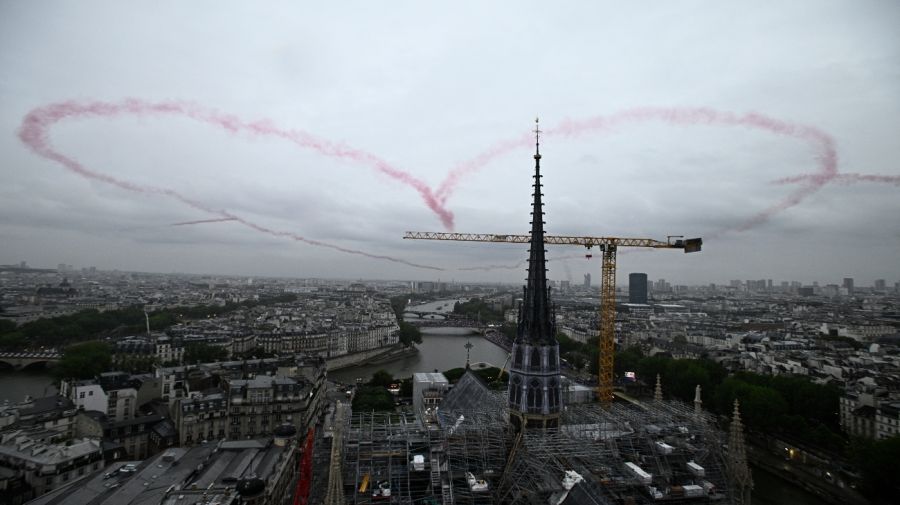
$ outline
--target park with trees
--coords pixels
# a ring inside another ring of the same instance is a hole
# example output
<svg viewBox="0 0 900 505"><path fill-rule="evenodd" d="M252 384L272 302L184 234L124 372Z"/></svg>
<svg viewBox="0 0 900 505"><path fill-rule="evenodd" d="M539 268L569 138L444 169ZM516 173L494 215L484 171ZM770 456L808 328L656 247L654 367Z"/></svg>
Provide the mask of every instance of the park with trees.
<svg viewBox="0 0 900 505"><path fill-rule="evenodd" d="M93 309L87 309L69 315L38 319L18 326L11 321L0 319L0 351L17 351L43 347L58 347L73 343L145 333L148 317L150 328L156 331L162 331L180 322L217 316L256 306L296 301L297 296L293 294L283 294L256 300L247 300L237 303L227 302L223 305L204 305L176 307L150 311L146 315L142 306L136 305L114 310L100 311Z"/></svg>

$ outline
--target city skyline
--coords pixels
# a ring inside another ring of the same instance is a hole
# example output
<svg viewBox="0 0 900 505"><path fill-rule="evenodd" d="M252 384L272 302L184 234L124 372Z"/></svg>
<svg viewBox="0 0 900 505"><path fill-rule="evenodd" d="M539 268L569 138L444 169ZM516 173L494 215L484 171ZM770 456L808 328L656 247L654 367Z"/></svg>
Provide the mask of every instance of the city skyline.
<svg viewBox="0 0 900 505"><path fill-rule="evenodd" d="M497 285L517 289L522 285L515 281L466 281L453 278L428 277L392 278L370 277L339 277L255 275L248 275L219 272L174 272L109 269L98 268L97 266L80 266L68 264L48 265L33 265L24 260L17 263L5 264L0 262L0 268L22 268L40 270L55 274L62 278L73 279L80 275L93 275L99 273L114 273L165 276L169 275L227 279L231 278L251 280L258 279L287 279L299 281L316 281L342 283L362 282L383 283L445 284L449 286L466 285ZM617 274L615 288L628 294L630 275L638 273L647 275L648 294L654 292L654 285L660 281L664 282L669 287L705 288L712 285L718 287L737 287L746 288L748 283L772 283L770 291L777 291L785 287L846 287L841 283L848 278L838 276L824 279L770 278L755 276L748 278L735 279L731 277L716 279L706 282L671 282L663 277L655 277L645 272L633 272L628 271ZM900 280L892 280L889 276L871 279L853 279L856 291L884 290L894 292L900 284ZM577 284L568 279L547 277L552 289L560 289L587 288L586 283ZM599 289L599 285L592 282L590 288L594 290Z"/></svg>
<svg viewBox="0 0 900 505"><path fill-rule="evenodd" d="M519 284L524 280L526 252L519 246L403 242L405 230L461 231L517 234L527 230L531 162L527 137L535 114L542 117L547 233L660 238L671 234L704 237L703 253L675 258L671 254L619 251L619 285L631 271L680 285L764 278L835 283L852 276L861 287L883 278L893 287L900 234L896 224L899 146L892 140L900 110L900 44L893 30L900 15L898 6L807 3L747 9L738 21L729 7L695 4L646 10L606 5L549 6L461 5L448 8L402 5L304 10L283 3L267 21L251 6L212 11L210 5L138 7L99 2L85 6L3 4L0 97L3 178L0 263L96 265L105 269L261 276L483 280ZM599 277L599 257L587 261L581 249L549 247L549 278L577 283L586 272ZM88 171L132 186L91 180L42 150L42 142ZM274 234L284 233L404 263L336 251ZM123 109L106 118L90 104ZM306 132L298 141L278 139L285 132ZM71 115L48 120L63 102ZM186 20L203 18L202 29Z"/></svg>

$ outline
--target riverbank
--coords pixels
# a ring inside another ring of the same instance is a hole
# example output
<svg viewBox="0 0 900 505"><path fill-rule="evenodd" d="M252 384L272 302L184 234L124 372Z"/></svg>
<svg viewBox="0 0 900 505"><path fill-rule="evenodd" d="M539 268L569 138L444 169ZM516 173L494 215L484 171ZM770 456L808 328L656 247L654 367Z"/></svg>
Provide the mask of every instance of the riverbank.
<svg viewBox="0 0 900 505"><path fill-rule="evenodd" d="M838 486L828 481L822 476L816 475L804 466L779 458L771 453L765 448L749 443L747 447L747 457L753 471L754 479L762 473L783 484L781 488L784 492L790 492L790 500L784 501L785 497L780 495L772 497L767 496L768 489L756 486L753 493L761 493L761 500L753 499L753 503L782 503L848 505L866 505L870 503L867 499L855 490ZM805 498L801 499L804 494Z"/></svg>
<svg viewBox="0 0 900 505"><path fill-rule="evenodd" d="M419 350L415 345L409 347L405 347L382 354L361 364L366 365L377 365L386 363L418 354Z"/></svg>
<svg viewBox="0 0 900 505"><path fill-rule="evenodd" d="M414 347L409 348L400 344L396 344L388 348L382 348L334 357L326 359L326 367L329 372L354 367L379 364L414 355L419 351Z"/></svg>

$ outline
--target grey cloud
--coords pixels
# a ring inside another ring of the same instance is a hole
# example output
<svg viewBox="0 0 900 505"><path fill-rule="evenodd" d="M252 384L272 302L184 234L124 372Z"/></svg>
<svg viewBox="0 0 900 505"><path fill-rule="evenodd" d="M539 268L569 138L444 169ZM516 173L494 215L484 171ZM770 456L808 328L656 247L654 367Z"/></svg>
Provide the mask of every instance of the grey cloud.
<svg viewBox="0 0 900 505"><path fill-rule="evenodd" d="M147 270L220 270L235 273L366 277L433 278L438 274L333 252L260 234L234 222L167 229L168 223L212 217L168 198L135 194L85 180L26 150L15 135L23 116L37 106L68 99L120 100L125 97L194 102L247 118L262 118L372 153L436 189L451 168L499 142L528 132L535 114L547 125L642 106L705 106L742 113L752 111L820 128L835 137L842 171L897 175L900 146L894 140L900 115L900 6L882 2L846 4L808 0L779 6L748 5L735 17L733 6L694 2L648 7L596 1L557 5L538 2L484 2L321 5L160 2L150 5L4 2L0 10L0 239L15 238L15 245L0 247L0 261L62 262ZM183 120L161 117L118 121L73 120L52 130L55 146L93 168L142 183L173 187L207 204L273 228L353 248L451 268L520 262L525 249L487 244L409 242L399 238L406 229L441 230L440 222L414 189L352 162L335 162L276 140L227 134ZM638 123L584 138L547 137L544 153L548 232L663 237L669 233L710 235L737 226L797 188L771 185L770 179L814 171L816 155L805 142L740 128L670 126ZM897 185L831 185L756 228L711 239L703 255L624 254L620 269L639 268L674 282L705 282L733 277L884 278L896 271ZM527 232L532 148L523 147L500 157L465 179L447 201L459 231ZM521 270L451 271L453 278L521 281ZM580 275L599 268L595 260L571 259L567 268L551 266L552 276ZM821 256L815 265L804 261L813 246ZM834 239L853 236L854 248ZM862 249L867 261L853 261Z"/></svg>

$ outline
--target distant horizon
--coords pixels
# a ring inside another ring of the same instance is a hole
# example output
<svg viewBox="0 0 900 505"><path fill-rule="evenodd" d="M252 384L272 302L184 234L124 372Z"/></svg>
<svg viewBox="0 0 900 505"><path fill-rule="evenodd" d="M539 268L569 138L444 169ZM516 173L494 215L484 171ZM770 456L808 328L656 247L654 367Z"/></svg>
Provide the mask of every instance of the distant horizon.
<svg viewBox="0 0 900 505"><path fill-rule="evenodd" d="M69 272L79 274L93 266L98 272L161 275L178 275L202 277L219 277L249 279L310 280L350 282L396 282L400 283L419 282L426 282L468 285L492 285L514 287L521 286L513 282L457 280L437 278L431 279L423 278L411 279L370 277L296 276L253 274L184 272L167 272L137 269L105 268L95 265L81 267L72 265L72 269L60 272L57 267L45 267L32 265L26 260L26 268L45 271L63 276ZM620 280L632 273L644 273L648 275L648 284L652 290L653 281L664 280L673 286L707 287L711 284L728 287L732 280L738 280L742 283L748 281L773 280L773 288L781 288L781 282L801 282L805 288L817 283L822 287L833 285L842 286L842 282L845 277L840 277L833 281L818 279L782 279L765 277L733 278L725 280L693 283L677 282L664 277L653 277L649 272L639 271L619 272L617 274L617 287L628 287L627 282L623 284ZM858 278L849 277L854 279L854 288L874 288L876 280L884 280L889 293L900 280L881 277L873 279L869 284ZM551 276L549 280L556 283L568 281L571 287L583 287L583 280L556 279ZM20 268L21 261L13 263L0 263L0 268ZM591 288L600 286L592 276Z"/></svg>

